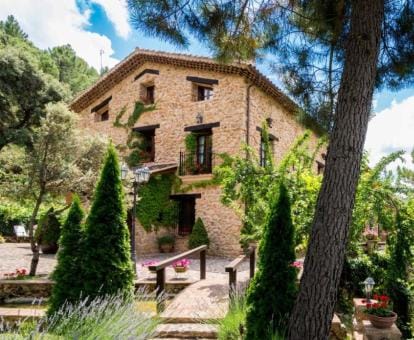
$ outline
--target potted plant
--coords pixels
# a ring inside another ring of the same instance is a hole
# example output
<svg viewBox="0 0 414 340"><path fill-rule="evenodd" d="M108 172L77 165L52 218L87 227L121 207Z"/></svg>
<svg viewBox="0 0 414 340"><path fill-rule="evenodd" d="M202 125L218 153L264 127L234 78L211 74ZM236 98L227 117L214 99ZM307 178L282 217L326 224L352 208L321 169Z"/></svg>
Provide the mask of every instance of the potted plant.
<svg viewBox="0 0 414 340"><path fill-rule="evenodd" d="M367 303L366 308L364 312L367 316L367 318L374 327L382 329L390 328L394 323L397 319L398 315L394 312L392 310L389 297L385 295L377 296L379 295L374 295L374 299L377 302Z"/></svg>
<svg viewBox="0 0 414 340"><path fill-rule="evenodd" d="M35 241L39 244L43 254L56 254L58 250L58 242L60 235L60 231L61 225L56 213L53 208L50 208L41 218L35 232Z"/></svg>
<svg viewBox="0 0 414 340"><path fill-rule="evenodd" d="M184 259L186 258L179 260L173 263L172 266L174 269L176 273L183 273L187 271L191 262L190 261L189 259Z"/></svg>
<svg viewBox="0 0 414 340"><path fill-rule="evenodd" d="M158 238L158 243L160 252L165 253L169 253L173 251L174 251L175 238L171 235L165 235Z"/></svg>

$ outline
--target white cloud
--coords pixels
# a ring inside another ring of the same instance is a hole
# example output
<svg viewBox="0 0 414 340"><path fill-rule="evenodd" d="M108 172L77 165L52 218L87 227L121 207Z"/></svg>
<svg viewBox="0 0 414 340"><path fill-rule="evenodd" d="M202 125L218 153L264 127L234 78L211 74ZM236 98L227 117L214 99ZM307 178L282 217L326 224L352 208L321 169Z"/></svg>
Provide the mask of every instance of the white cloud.
<svg viewBox="0 0 414 340"><path fill-rule="evenodd" d="M383 110L376 114L371 120L369 124L367 136L365 144L365 149L369 151L370 155L370 163L372 165L379 161L382 157L392 152L400 150L407 151L404 157L406 161L405 165L410 165L412 168L410 153L414 146L414 96L407 98L400 102L393 101L390 107Z"/></svg>
<svg viewBox="0 0 414 340"><path fill-rule="evenodd" d="M91 0L92 2L102 6L109 20L114 24L115 30L119 36L125 39L130 35L131 29L128 19L129 18L128 13L127 5L125 0Z"/></svg>
<svg viewBox="0 0 414 340"><path fill-rule="evenodd" d="M119 61L111 56L114 52L112 48L110 39L104 35L86 30L89 25L90 10L86 9L81 11L76 4L76 0L40 0L36 1L30 0L0 0L0 20L4 20L9 15L14 15L24 30L35 45L43 49L49 48L60 45L69 44L73 47L77 54L98 70L100 69L100 50L104 50L103 61L103 66L113 66Z"/></svg>

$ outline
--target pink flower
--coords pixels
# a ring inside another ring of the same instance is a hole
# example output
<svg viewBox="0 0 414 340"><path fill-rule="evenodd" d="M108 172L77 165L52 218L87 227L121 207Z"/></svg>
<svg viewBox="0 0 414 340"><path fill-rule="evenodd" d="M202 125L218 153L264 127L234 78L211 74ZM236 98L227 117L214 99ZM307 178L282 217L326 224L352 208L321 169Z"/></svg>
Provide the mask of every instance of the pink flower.
<svg viewBox="0 0 414 340"><path fill-rule="evenodd" d="M191 262L190 260L183 258L185 259L178 260L172 264L172 267L181 267L188 268Z"/></svg>
<svg viewBox="0 0 414 340"><path fill-rule="evenodd" d="M145 261L140 265L143 267L147 267L155 265L159 262L158 261L152 260L147 260L149 261Z"/></svg>
<svg viewBox="0 0 414 340"><path fill-rule="evenodd" d="M295 267L296 268L301 269L303 267L303 263L300 261L294 261L291 266Z"/></svg>

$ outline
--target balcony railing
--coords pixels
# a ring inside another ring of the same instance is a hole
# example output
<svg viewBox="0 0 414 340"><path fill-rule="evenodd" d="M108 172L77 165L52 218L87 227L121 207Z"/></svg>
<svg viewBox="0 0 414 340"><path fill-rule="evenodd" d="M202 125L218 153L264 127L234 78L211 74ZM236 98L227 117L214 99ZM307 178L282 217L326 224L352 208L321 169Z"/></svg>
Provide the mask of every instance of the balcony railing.
<svg viewBox="0 0 414 340"><path fill-rule="evenodd" d="M181 151L179 161L179 176L191 175L206 174L211 174L213 169L215 165L215 160L216 158L214 153L210 151L202 153L189 153Z"/></svg>

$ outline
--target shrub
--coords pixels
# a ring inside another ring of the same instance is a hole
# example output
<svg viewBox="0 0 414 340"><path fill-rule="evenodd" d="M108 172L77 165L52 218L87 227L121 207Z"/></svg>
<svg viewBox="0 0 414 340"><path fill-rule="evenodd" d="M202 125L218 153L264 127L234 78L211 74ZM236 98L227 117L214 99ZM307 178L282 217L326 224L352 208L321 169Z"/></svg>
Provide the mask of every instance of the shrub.
<svg viewBox="0 0 414 340"><path fill-rule="evenodd" d="M9 337L5 339L45 339L49 340L68 339L80 339L84 340L107 339L132 339L141 340L153 338L155 329L159 323L159 319L147 312L139 311L136 304L140 302L148 301L147 295L139 294L138 299L134 301L125 300L123 294L110 296L98 297L92 300L86 298L75 304L65 304L55 315L43 319L36 325L19 328L8 333ZM0 321L0 331L2 326Z"/></svg>
<svg viewBox="0 0 414 340"><path fill-rule="evenodd" d="M209 239L207 231L201 218L197 218L189 238L189 248L192 249L198 247L202 245L209 245L210 242Z"/></svg>
<svg viewBox="0 0 414 340"><path fill-rule="evenodd" d="M246 303L244 294L236 291L232 298L228 313L226 315L223 319L219 321L218 340L227 340L242 339L245 329Z"/></svg>
<svg viewBox="0 0 414 340"><path fill-rule="evenodd" d="M5 236L13 236L14 234L13 226L21 224L26 225L29 221L31 216L32 210L30 207L27 207L19 203L9 202L0 202L0 233Z"/></svg>
<svg viewBox="0 0 414 340"><path fill-rule="evenodd" d="M273 333L282 331L291 311L297 293L296 278L296 269L293 265L295 258L294 245L295 247L294 228L292 224L290 202L286 188L281 182L277 195L272 203L269 218L264 230L262 239L259 246L259 255L258 270L251 282L247 294L247 313L246 317L247 339L266 339L270 328Z"/></svg>
<svg viewBox="0 0 414 340"><path fill-rule="evenodd" d="M82 279L80 268L81 267L82 251L81 241L84 236L84 231L82 225L84 214L80 204L79 198L75 196L66 219L62 227L61 236L59 242L60 250L57 256L57 265L55 270L52 275L55 282L53 287L49 305L48 314L51 315L64 305L65 302L73 304L80 298L82 287Z"/></svg>
<svg viewBox="0 0 414 340"><path fill-rule="evenodd" d="M42 244L53 245L57 244L60 236L61 224L56 213L52 207L43 215L41 217L35 232L35 239L37 243Z"/></svg>
<svg viewBox="0 0 414 340"><path fill-rule="evenodd" d="M162 245L169 244L173 244L175 243L175 239L174 236L170 235L166 235L159 237L157 240L159 246Z"/></svg>
<svg viewBox="0 0 414 340"><path fill-rule="evenodd" d="M120 168L117 155L114 146L110 144L96 189L92 205L86 221L85 237L82 266L83 283L85 296L93 296L122 293L130 294L133 290L133 280L134 274L130 254L130 237L126 222L126 213L124 205L124 197L120 174Z"/></svg>
<svg viewBox="0 0 414 340"><path fill-rule="evenodd" d="M5 243L5 241L4 237L0 234L0 244Z"/></svg>

